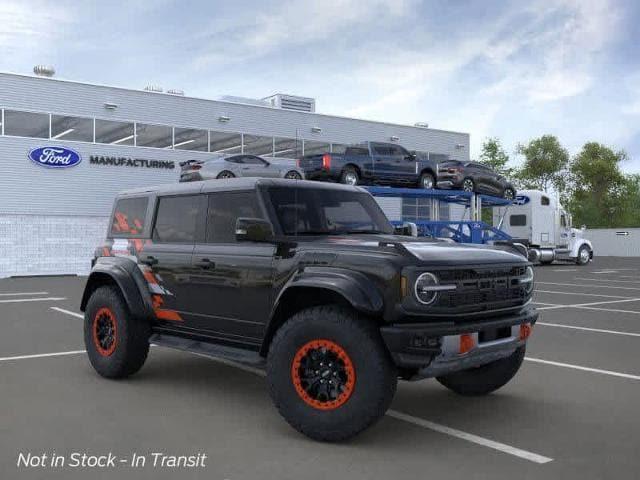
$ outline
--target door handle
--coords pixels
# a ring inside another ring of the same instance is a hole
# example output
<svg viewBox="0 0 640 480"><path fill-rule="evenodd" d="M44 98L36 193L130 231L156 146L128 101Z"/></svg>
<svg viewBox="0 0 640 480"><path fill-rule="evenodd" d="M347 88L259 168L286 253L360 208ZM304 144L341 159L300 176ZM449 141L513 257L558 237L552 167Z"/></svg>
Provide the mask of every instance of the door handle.
<svg viewBox="0 0 640 480"><path fill-rule="evenodd" d="M147 256L143 258L142 263L146 264L150 266L156 265L158 263L158 259L155 257L151 255L147 255Z"/></svg>
<svg viewBox="0 0 640 480"><path fill-rule="evenodd" d="M200 258L202 259L198 259L195 263L195 265L203 269L211 269L215 268L215 263L210 260L211 259L205 258Z"/></svg>

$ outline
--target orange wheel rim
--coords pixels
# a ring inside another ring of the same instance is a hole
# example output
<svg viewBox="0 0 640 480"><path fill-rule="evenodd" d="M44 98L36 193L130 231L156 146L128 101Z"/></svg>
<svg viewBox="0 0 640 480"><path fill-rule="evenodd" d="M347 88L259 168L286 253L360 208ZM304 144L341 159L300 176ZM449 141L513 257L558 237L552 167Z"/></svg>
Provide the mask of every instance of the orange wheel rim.
<svg viewBox="0 0 640 480"><path fill-rule="evenodd" d="M92 325L92 334L94 345L101 356L107 357L113 354L117 346L117 324L115 316L111 309L103 307L95 314Z"/></svg>
<svg viewBox="0 0 640 480"><path fill-rule="evenodd" d="M296 391L300 397L307 405L320 410L333 410L338 408L348 401L354 390L356 378L354 365L349 356L341 346L331 340L317 339L309 342L299 348L294 357L291 368L291 376Z"/></svg>

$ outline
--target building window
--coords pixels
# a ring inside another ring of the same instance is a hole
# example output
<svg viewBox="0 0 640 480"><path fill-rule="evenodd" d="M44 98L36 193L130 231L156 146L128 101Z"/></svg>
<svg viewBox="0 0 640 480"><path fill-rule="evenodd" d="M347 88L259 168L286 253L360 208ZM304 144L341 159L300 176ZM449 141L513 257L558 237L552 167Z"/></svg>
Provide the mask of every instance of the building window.
<svg viewBox="0 0 640 480"><path fill-rule="evenodd" d="M210 139L210 152L214 153L237 154L242 152L242 134L223 132L209 131Z"/></svg>
<svg viewBox="0 0 640 480"><path fill-rule="evenodd" d="M322 154L330 152L330 148L331 148L329 143L310 140L304 140L304 155L313 155Z"/></svg>
<svg viewBox="0 0 640 480"><path fill-rule="evenodd" d="M176 126L174 136L174 148L181 150L190 150L206 152L208 151L208 133L206 130L202 130L185 128L177 128Z"/></svg>
<svg viewBox="0 0 640 480"><path fill-rule="evenodd" d="M404 198L402 205L402 218L404 221L415 222L423 221L432 219L432 199L428 198Z"/></svg>
<svg viewBox="0 0 640 480"><path fill-rule="evenodd" d="M93 119L77 117L56 115L52 115L51 120L51 139L70 140L74 141L93 142Z"/></svg>
<svg viewBox="0 0 640 480"><path fill-rule="evenodd" d="M281 138L276 137L274 140L274 149L273 157L288 158L294 159L300 157L302 154L302 141L300 140L296 141L295 139Z"/></svg>
<svg viewBox="0 0 640 480"><path fill-rule="evenodd" d="M49 138L49 126L50 116L47 114L9 110L4 110L4 134L11 136L31 137L38 138Z"/></svg>
<svg viewBox="0 0 640 480"><path fill-rule="evenodd" d="M273 153L273 137L268 137L244 134L243 137L243 153L248 154L267 156L271 156Z"/></svg>
<svg viewBox="0 0 640 480"><path fill-rule="evenodd" d="M121 145L134 145L134 124L132 123L107 120L95 119L95 142L97 143Z"/></svg>
<svg viewBox="0 0 640 480"><path fill-rule="evenodd" d="M140 147L171 148L173 145L173 131L172 127L161 125L144 124L138 123L136 125L136 146Z"/></svg>

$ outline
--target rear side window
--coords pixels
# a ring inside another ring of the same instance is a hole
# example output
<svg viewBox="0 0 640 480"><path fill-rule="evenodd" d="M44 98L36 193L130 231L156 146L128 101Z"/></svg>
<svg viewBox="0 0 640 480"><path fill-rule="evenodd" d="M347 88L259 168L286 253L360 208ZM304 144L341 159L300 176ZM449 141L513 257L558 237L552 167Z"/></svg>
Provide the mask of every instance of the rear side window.
<svg viewBox="0 0 640 480"><path fill-rule="evenodd" d="M526 215L522 214L517 214L519 215L511 215L510 218L510 226L526 226L527 222L527 219Z"/></svg>
<svg viewBox="0 0 640 480"><path fill-rule="evenodd" d="M148 205L148 197L140 197L138 198L125 198L117 201L116 206L112 220L110 231L111 236L124 237L138 235L142 233Z"/></svg>
<svg viewBox="0 0 640 480"><path fill-rule="evenodd" d="M345 154L348 156L367 156L369 155L369 151L367 148L363 147L348 147L346 150Z"/></svg>
<svg viewBox="0 0 640 480"><path fill-rule="evenodd" d="M241 217L250 218L263 218L256 196L255 190L250 192L222 192L209 194L206 239L207 243L236 243L235 229L237 219Z"/></svg>
<svg viewBox="0 0 640 480"><path fill-rule="evenodd" d="M200 202L199 195L190 195L188 196L162 197L159 199L155 224L153 231L153 240L160 243L195 243L197 222Z"/></svg>

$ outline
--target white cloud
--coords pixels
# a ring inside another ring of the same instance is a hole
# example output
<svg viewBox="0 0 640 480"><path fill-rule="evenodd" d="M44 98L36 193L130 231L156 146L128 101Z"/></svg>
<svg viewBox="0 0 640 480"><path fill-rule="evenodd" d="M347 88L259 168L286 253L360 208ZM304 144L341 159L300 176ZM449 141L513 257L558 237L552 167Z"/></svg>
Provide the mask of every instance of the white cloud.
<svg viewBox="0 0 640 480"><path fill-rule="evenodd" d="M4 0L0 4L0 54L7 55L24 52L34 48L48 48L48 42L63 35L65 24L71 20L67 9L40 2L30 3L24 1Z"/></svg>

